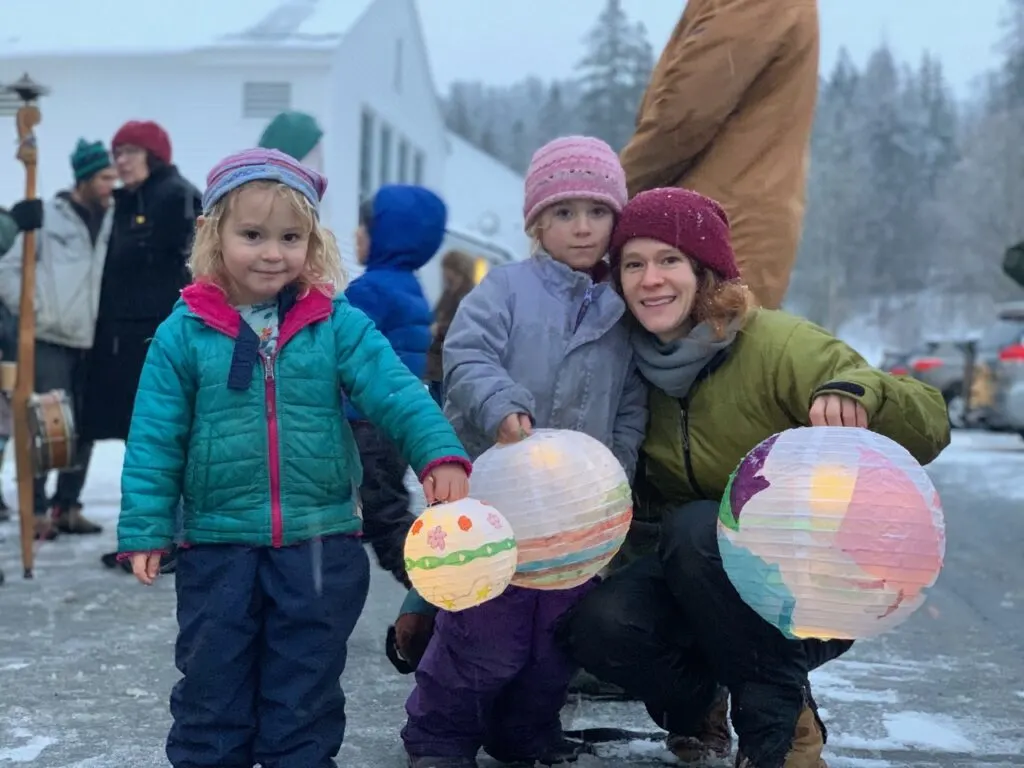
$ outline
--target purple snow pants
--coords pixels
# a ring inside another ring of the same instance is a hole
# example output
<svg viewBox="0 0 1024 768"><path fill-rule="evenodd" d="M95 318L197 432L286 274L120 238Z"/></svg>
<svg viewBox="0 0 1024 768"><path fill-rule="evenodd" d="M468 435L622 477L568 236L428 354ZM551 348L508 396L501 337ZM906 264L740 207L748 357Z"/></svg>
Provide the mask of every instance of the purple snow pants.
<svg viewBox="0 0 1024 768"><path fill-rule="evenodd" d="M479 606L459 612L439 612L433 636L415 673L416 685L407 702L408 721L401 734L408 754L415 757L475 757L482 745L491 753L525 758L542 756L562 739L560 712L566 701L568 685L576 667L556 644L554 633L558 620L596 584L596 580L570 590L544 591L510 586L501 596Z"/></svg>

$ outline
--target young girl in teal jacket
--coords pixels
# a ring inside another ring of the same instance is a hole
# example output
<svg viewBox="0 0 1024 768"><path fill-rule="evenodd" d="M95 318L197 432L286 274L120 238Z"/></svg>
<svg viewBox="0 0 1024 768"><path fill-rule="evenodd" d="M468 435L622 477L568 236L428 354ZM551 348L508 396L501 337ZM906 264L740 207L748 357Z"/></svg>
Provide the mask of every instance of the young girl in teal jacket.
<svg viewBox="0 0 1024 768"><path fill-rule="evenodd" d="M464 499L471 464L437 405L365 315L335 293L342 279L337 243L318 218L326 179L278 151L261 149L230 156L211 171L190 263L195 279L154 336L142 374L125 455L118 536L120 557L130 558L135 576L147 586L157 577L160 554L173 542L179 498L183 507L185 543L179 553L176 577L178 634L175 656L182 677L172 691L167 757L175 768L251 766L256 763L277 768L321 768L332 765L345 733L344 696L338 681L345 667L347 641L364 606L369 584L369 562L359 540L361 521L355 491L362 479L358 456L343 410L342 392L397 444L422 481L428 502Z"/></svg>

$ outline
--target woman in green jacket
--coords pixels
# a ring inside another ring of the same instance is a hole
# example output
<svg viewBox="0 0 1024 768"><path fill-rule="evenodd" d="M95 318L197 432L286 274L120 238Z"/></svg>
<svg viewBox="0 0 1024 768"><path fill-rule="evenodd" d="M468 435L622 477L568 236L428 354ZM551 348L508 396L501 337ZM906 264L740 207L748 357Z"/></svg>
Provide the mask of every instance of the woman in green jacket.
<svg viewBox="0 0 1024 768"><path fill-rule="evenodd" d="M732 697L732 721L739 738L738 768L821 768L825 734L810 693L808 671L848 650L850 641L787 640L742 601L722 568L716 537L717 511L730 474L753 447L776 433L802 425L866 427L901 443L922 465L934 459L949 442L949 421L941 393L915 380L891 376L872 368L851 348L808 321L782 312L754 309L736 268L726 215L716 202L687 190L659 189L640 194L625 207L612 240L612 267L635 323L632 339L640 369L651 386L649 423L636 480L635 533L654 528L657 551L642 555L615 572L584 599L561 630L571 654L586 670L642 699L655 720L669 732L669 747L686 762L730 753L720 682ZM707 716L716 706L722 712L718 738L708 738Z"/></svg>

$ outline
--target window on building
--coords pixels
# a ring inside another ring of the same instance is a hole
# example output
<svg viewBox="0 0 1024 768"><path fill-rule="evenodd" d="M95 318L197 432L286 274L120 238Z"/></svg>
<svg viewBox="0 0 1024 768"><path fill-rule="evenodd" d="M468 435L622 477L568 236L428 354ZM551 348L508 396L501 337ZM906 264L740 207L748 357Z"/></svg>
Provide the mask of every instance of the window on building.
<svg viewBox="0 0 1024 768"><path fill-rule="evenodd" d="M14 117L23 105L18 95L12 92L7 92L0 90L0 116L7 117Z"/></svg>
<svg viewBox="0 0 1024 768"><path fill-rule="evenodd" d="M396 92L401 92L402 87L403 63L403 40L399 37L395 42L393 82L393 87Z"/></svg>
<svg viewBox="0 0 1024 768"><path fill-rule="evenodd" d="M379 182L382 185L392 183L393 179L392 174L392 130L390 126L382 123L380 131Z"/></svg>
<svg viewBox="0 0 1024 768"><path fill-rule="evenodd" d="M399 141L398 150L398 182L404 184L410 182L410 170L409 166L410 156L410 148L408 142L404 138Z"/></svg>
<svg viewBox="0 0 1024 768"><path fill-rule="evenodd" d="M368 110L364 108L361 116L360 139L359 193L360 199L370 198L374 190L373 167L374 156L373 152L375 120L373 114Z"/></svg>
<svg viewBox="0 0 1024 768"><path fill-rule="evenodd" d="M291 109L292 97L291 83L285 82L245 82L243 86L243 104L242 109L244 118L271 118L283 111Z"/></svg>
<svg viewBox="0 0 1024 768"><path fill-rule="evenodd" d="M415 154L413 164L413 183L419 185L423 185L425 176L425 157L422 151L417 151Z"/></svg>

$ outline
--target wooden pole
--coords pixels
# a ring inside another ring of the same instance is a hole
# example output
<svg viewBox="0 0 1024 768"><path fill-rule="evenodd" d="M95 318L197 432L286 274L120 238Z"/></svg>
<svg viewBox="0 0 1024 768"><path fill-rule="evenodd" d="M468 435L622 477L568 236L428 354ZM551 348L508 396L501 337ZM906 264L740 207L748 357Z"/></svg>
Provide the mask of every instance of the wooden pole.
<svg viewBox="0 0 1024 768"><path fill-rule="evenodd" d="M35 310L34 303L36 276L36 232L30 231L23 235L22 278L19 310L17 375L12 402L21 538L21 550L24 578L33 578L34 556L34 474L28 417L30 400L34 391L35 367ZM17 159L26 167L25 199L35 199L37 195L37 147L34 129L41 121L41 114L35 101L47 91L26 76L6 88L18 95L24 104L16 114L18 141Z"/></svg>

